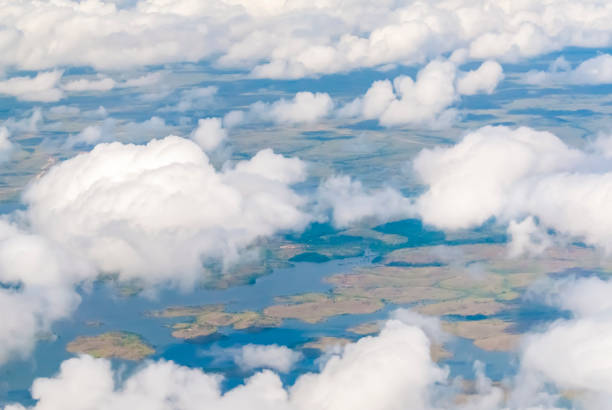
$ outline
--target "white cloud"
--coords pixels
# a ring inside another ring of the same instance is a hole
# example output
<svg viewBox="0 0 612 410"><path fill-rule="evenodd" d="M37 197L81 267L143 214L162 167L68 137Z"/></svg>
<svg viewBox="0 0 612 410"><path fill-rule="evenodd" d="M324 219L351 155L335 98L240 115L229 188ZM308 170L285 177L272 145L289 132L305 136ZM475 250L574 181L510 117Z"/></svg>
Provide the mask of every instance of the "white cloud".
<svg viewBox="0 0 612 410"><path fill-rule="evenodd" d="M239 351L234 355L235 362L244 370L249 370L265 368L271 369L283 373L287 373L294 367L295 363L301 359L302 355L284 346L272 345L260 345L248 344L241 347Z"/></svg>
<svg viewBox="0 0 612 410"><path fill-rule="evenodd" d="M501 65L495 61L489 60L482 63L478 69L470 71L460 76L457 82L457 90L460 94L469 95L480 93L492 94L499 83L504 77L503 73L503 69Z"/></svg>
<svg viewBox="0 0 612 410"><path fill-rule="evenodd" d="M558 84L588 85L607 84L612 84L612 55L608 54L602 54L584 61L572 69L568 62L561 56L551 64L548 71L530 71L524 75L524 81L529 84L543 85Z"/></svg>
<svg viewBox="0 0 612 410"><path fill-rule="evenodd" d="M449 126L456 116L456 110L449 107L459 100L461 94L471 95L482 92L492 93L498 84L503 78L503 71L500 64L492 61L486 61L476 70L465 73L458 72L456 64L452 61L434 60L421 69L414 80L407 76L396 77L393 81L385 80L374 82L363 97L359 97L338 110L338 116L343 117L360 117L367 120L376 118L382 126L408 125L441 128Z"/></svg>
<svg viewBox="0 0 612 410"><path fill-rule="evenodd" d="M446 373L431 362L429 340L419 328L402 324L398 321L389 321L379 335L367 337L345 347L340 355L332 356L319 373L311 373L300 376L293 385L285 389L279 377L270 371L262 371L247 379L245 384L222 393L220 376L205 373L197 369L189 369L167 361L150 362L115 387L116 378L109 361L84 356L63 361L59 372L55 377L35 379L32 388L32 396L37 401L32 410L52 410L91 409L110 410L128 408L168 409L185 410L206 408L227 409L305 410L309 409L334 410L349 409L358 410L400 410L410 403L410 409L428 409L430 402L430 388L437 382L446 380Z"/></svg>
<svg viewBox="0 0 612 410"><path fill-rule="evenodd" d="M136 78L131 78L117 84L118 87L130 88L131 87L146 87L151 86L157 84L161 81L164 76L164 72L157 71L156 72L148 73Z"/></svg>
<svg viewBox="0 0 612 410"><path fill-rule="evenodd" d="M481 3L465 0L448 3L401 3L386 1L374 7L367 1L322 0L313 3L300 0L291 2L218 0L206 2L187 0L172 2L161 0L140 0L130 7L117 7L116 3L62 1L41 3L32 1L16 2L5 0L0 6L6 11L0 18L0 42L4 66L28 70L39 70L67 66L91 66L99 70L114 70L178 62L207 61L219 67L239 68L259 77L294 78L395 64L420 64L461 47L468 50L471 58L518 59L557 50L567 46L604 47L612 45L612 37L609 23L612 13L607 5L596 0L586 0L578 4L569 0L560 0L552 3L532 2L511 3L501 0L493 0L484 7Z"/></svg>
<svg viewBox="0 0 612 410"><path fill-rule="evenodd" d="M72 284L93 276L94 272L88 264L80 259L79 255L72 255L54 243L39 235L27 233L5 220L0 220L0 283L8 286L0 288L0 304L5 317L0 326L0 363L28 355L32 349L39 333L48 332L53 321L69 316L81 300L72 287Z"/></svg>
<svg viewBox="0 0 612 410"><path fill-rule="evenodd" d="M203 272L201 257L218 257L228 263L237 257L239 251L259 236L266 236L285 229L301 229L310 219L300 208L304 202L288 186L304 178L303 166L298 159L289 159L264 150L250 160L242 161L222 172L217 172L197 145L186 139L171 136L140 146L115 143L98 145L93 151L81 154L58 165L28 187L23 197L28 207L28 218L33 229L89 258L101 272L119 273L122 279L138 278L153 283L166 280L186 284L192 283Z"/></svg>
<svg viewBox="0 0 612 410"><path fill-rule="evenodd" d="M521 221L526 217L533 217L543 229L552 228L559 234L582 239L587 243L598 246L608 251L612 251L612 221L607 210L607 203L612 194L612 173L608 161L595 152L591 154L569 147L553 134L525 128L512 129L505 127L486 127L468 134L454 146L423 150L414 160L414 169L428 189L416 200L416 207L424 222L445 229L459 229L479 226L492 217L499 222Z"/></svg>
<svg viewBox="0 0 612 410"><path fill-rule="evenodd" d="M220 146L227 137L227 132L223 127L222 120L218 118L206 118L198 120L198 127L192 132L191 137L202 149L205 152L209 152Z"/></svg>
<svg viewBox="0 0 612 410"><path fill-rule="evenodd" d="M63 148L73 148L80 145L88 145L92 146L99 143L125 139L131 142L138 143L143 142L166 135L171 131L171 127L167 125L161 117L154 116L149 119L142 122L121 122L111 117L105 118L106 113L105 108L101 107L98 109L81 113L81 117L90 118L104 118L102 122L95 125L89 125L77 134L70 135L63 144Z"/></svg>
<svg viewBox="0 0 612 410"><path fill-rule="evenodd" d="M224 116L223 121L223 125L227 128L231 128L246 124L257 123L268 123L288 125L294 125L313 124L318 122L329 116L333 113L334 103L330 96L326 93L313 93L306 91L296 93L291 99L282 98L270 103L258 101L248 106L248 109L244 111L238 110L231 111Z"/></svg>
<svg viewBox="0 0 612 410"><path fill-rule="evenodd" d="M173 111L184 112L199 109L208 108L214 101L215 96L219 89L215 86L206 86L208 87L192 88L186 89L181 92L179 101L177 105L164 107L159 111Z"/></svg>
<svg viewBox="0 0 612 410"><path fill-rule="evenodd" d="M108 142L113 140L113 133L117 122L111 118L106 118L100 125L90 125L84 128L82 131L75 135L70 135L66 140L63 145L64 148L72 148L78 145L84 144L89 145L95 145L102 142Z"/></svg>
<svg viewBox="0 0 612 410"><path fill-rule="evenodd" d="M70 81L64 84L62 88L67 91L77 92L96 91L108 91L114 88L116 84L112 78L100 78L91 80L86 78L81 78L81 79Z"/></svg>
<svg viewBox="0 0 612 410"><path fill-rule="evenodd" d="M0 126L0 162L4 162L8 160L11 154L14 150L14 146L10 139L10 133L8 129L4 126Z"/></svg>
<svg viewBox="0 0 612 410"><path fill-rule="evenodd" d="M40 72L35 77L14 77L0 81L0 94L12 96L20 100L29 101L50 102L54 102L63 98L63 92L58 88L58 84L63 72L59 70Z"/></svg>
<svg viewBox="0 0 612 410"><path fill-rule="evenodd" d="M259 238L290 230L301 230L312 219L303 209L307 201L292 190L290 186L306 178L305 164L297 158L285 158L269 149L260 151L250 159L224 165L222 170L214 169L204 152L190 140L173 135L144 145L113 143L99 144L92 150L57 164L30 182L22 196L25 209L10 215L14 222L0 221L0 304L7 316L0 324L0 364L11 358L23 357L30 352L39 333L49 331L52 322L69 316L80 302L74 286L94 279L101 273L117 274L120 280L138 279L143 285L174 285L186 288L207 277L204 262L212 259L222 262L224 268L235 262L243 250Z"/></svg>
<svg viewBox="0 0 612 410"><path fill-rule="evenodd" d="M346 227L365 220L370 221L384 222L396 219L401 219L413 215L414 211L410 200L397 191L389 187L373 190L366 190L360 181L353 180L347 176L337 176L325 180L318 189L317 196L318 205L321 211L331 210L331 219L333 224L338 227Z"/></svg>
<svg viewBox="0 0 612 410"><path fill-rule="evenodd" d="M324 118L330 114L333 109L333 102L329 95L325 93L297 92L292 99L288 100L284 99L280 99L270 104L261 102L251 105L248 115L255 121L270 121L281 124L291 124L314 123Z"/></svg>
<svg viewBox="0 0 612 410"><path fill-rule="evenodd" d="M529 379L533 389L543 389L546 383L552 383L561 391L574 391L574 401L580 408L593 409L605 409L612 398L612 365L608 354L612 341L612 283L595 278L590 278L573 281L564 281L551 287L558 289L554 299L558 307L571 310L573 318L559 320L553 323L542 332L531 334L525 341L521 359L521 375L523 379Z"/></svg>
<svg viewBox="0 0 612 410"><path fill-rule="evenodd" d="M511 238L509 245L509 256L516 257L527 254L536 255L541 253L553 243L552 239L545 231L542 227L537 225L532 215L521 221L510 221L508 228L508 233Z"/></svg>
<svg viewBox="0 0 612 410"><path fill-rule="evenodd" d="M40 124L43 122L43 116L42 111L39 107L35 107L37 108L32 109L30 117L23 117L19 119L12 117L4 121L3 125L8 129L11 134L20 133L25 133L34 134L38 133Z"/></svg>

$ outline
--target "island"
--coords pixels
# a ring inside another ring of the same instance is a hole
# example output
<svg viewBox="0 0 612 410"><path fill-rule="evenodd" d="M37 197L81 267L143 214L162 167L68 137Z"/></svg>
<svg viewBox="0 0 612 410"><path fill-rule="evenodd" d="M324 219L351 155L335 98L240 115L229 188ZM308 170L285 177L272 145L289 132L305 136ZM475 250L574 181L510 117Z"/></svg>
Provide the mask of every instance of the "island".
<svg viewBox="0 0 612 410"><path fill-rule="evenodd" d="M155 350L138 335L130 332L114 331L92 336L81 336L70 342L65 349L72 353L87 354L97 358L116 358L125 360L136 361L140 360L155 353Z"/></svg>

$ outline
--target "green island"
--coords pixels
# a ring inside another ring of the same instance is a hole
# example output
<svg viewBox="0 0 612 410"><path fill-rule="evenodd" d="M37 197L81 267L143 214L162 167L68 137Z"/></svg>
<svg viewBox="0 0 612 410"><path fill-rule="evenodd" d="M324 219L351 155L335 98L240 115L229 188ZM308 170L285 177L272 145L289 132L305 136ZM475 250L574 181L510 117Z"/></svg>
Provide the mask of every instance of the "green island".
<svg viewBox="0 0 612 410"><path fill-rule="evenodd" d="M140 360L155 353L155 350L149 345L138 335L134 333L116 331L114 332L109 332L93 336L81 336L70 342L66 348L68 352L75 353L82 353L90 355L97 358L116 358L135 361Z"/></svg>

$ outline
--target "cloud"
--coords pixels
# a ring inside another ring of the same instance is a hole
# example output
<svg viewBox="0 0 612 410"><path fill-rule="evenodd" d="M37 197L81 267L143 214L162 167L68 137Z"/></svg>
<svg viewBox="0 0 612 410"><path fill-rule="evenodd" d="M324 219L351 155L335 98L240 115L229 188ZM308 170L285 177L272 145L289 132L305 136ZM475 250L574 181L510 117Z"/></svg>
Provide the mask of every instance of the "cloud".
<svg viewBox="0 0 612 410"><path fill-rule="evenodd" d="M63 148L69 149L79 145L83 145L83 144L92 146L102 142L108 142L113 140L113 133L117 122L111 118L107 118L99 125L90 125L84 128L82 131L75 135L71 135L64 141Z"/></svg>
<svg viewBox="0 0 612 410"><path fill-rule="evenodd" d="M10 133L8 129L4 126L0 126L0 162L4 162L8 160L15 148L9 137L10 137Z"/></svg>
<svg viewBox="0 0 612 410"><path fill-rule="evenodd" d="M612 397L612 367L607 352L612 342L612 283L596 278L555 281L546 293L553 289L557 290L552 298L556 306L571 311L573 318L555 321L540 333L533 333L525 340L521 358L521 378L530 380L531 390L544 389L547 383L553 383L559 391L574 391L574 402L581 408L592 409L605 408ZM544 299L552 300L545 293Z"/></svg>
<svg viewBox="0 0 612 410"><path fill-rule="evenodd" d="M22 358L30 353L39 335L50 331L51 324L56 320L68 317L79 304L80 298L71 285L93 276L94 270L77 255L73 255L42 236L26 232L4 218L0 223L0 284L0 305L6 316L0 325L0 364L12 359Z"/></svg>
<svg viewBox="0 0 612 410"><path fill-rule="evenodd" d="M213 102L218 90L217 86L208 86L206 87L196 87L184 90L181 92L179 102L174 106L167 106L159 110L161 111L173 111L184 112L193 110L206 108L210 106Z"/></svg>
<svg viewBox="0 0 612 410"><path fill-rule="evenodd" d="M471 95L482 92L492 93L498 84L503 78L503 70L499 63L492 61L486 61L476 70L465 73L459 72L454 61L434 60L421 69L414 80L407 76L396 77L393 81L383 80L374 82L364 95L347 104L337 111L340 117L358 117L368 120L377 119L381 125L386 126L408 125L441 128L447 127L455 119L457 112L451 106L460 99L461 94Z"/></svg>
<svg viewBox="0 0 612 410"><path fill-rule="evenodd" d="M118 87L128 88L135 87L146 87L158 84L164 76L164 72L157 71L155 72L151 72L135 78L131 78L117 84Z"/></svg>
<svg viewBox="0 0 612 410"><path fill-rule="evenodd" d="M227 409L305 410L309 409L336 410L350 408L355 410L368 409L392 410L405 408L406 402L415 410L428 408L430 403L429 390L434 383L445 380L447 373L431 362L429 340L419 328L396 321L389 321L379 335L366 337L346 346L339 355L333 355L318 373L310 373L300 376L292 386L285 389L278 375L268 370L257 373L242 385L222 393L222 377L165 361L149 362L116 386L116 376L109 361L86 356L70 359L62 363L59 373L54 377L36 379L32 386L32 395L36 402L32 410L104 409L109 410L129 407L188 410L204 408Z"/></svg>
<svg viewBox="0 0 612 410"><path fill-rule="evenodd" d="M227 137L227 132L223 127L222 120L218 118L206 118L198 120L198 127L192 132L191 137L202 149L205 152L209 152L220 146Z"/></svg>
<svg viewBox="0 0 612 410"><path fill-rule="evenodd" d="M58 165L28 187L23 196L32 229L88 257L101 272L118 273L122 279L139 278L146 282L170 281L192 283L202 272L202 257L217 257L229 262L237 257L239 251L258 237L274 234L280 230L301 229L310 219L301 209L304 201L288 187L306 177L300 160L285 158L270 151L262 151L250 160L242 161L222 172L217 172L197 145L186 139L170 136L141 146L116 143L98 145L93 151L81 154Z"/></svg>
<svg viewBox="0 0 612 410"><path fill-rule="evenodd" d="M488 60L482 63L478 69L470 71L460 76L457 82L457 91L461 94L468 95L472 95L480 93L492 94L499 83L504 78L502 66L495 61Z"/></svg>
<svg viewBox="0 0 612 410"><path fill-rule="evenodd" d="M244 370L249 370L265 368L274 370L284 374L290 371L298 360L302 357L301 353L292 350L284 346L272 345L258 345L248 344L241 347L239 351L234 355L234 359L237 365Z"/></svg>
<svg viewBox="0 0 612 410"><path fill-rule="evenodd" d="M258 239L282 232L303 229L312 219L305 209L306 199L292 190L291 185L306 179L306 166L297 158L287 158L268 149L260 151L250 159L224 164L221 171L214 168L205 153L192 141L174 135L142 145L111 143L98 144L94 149L57 164L30 182L22 196L24 209L7 216L0 223L0 305L8 317L0 323L0 363L28 355L40 334L48 332L55 321L69 316L81 301L74 286L94 280L102 273L117 275L119 280L136 280L144 286L166 285L187 288L204 279L209 272L205 266L208 261L220 261L222 270L236 262L243 251Z"/></svg>
<svg viewBox="0 0 612 410"><path fill-rule="evenodd" d="M322 213L331 209L331 219L334 226L339 227L346 227L364 221L386 222L392 220L406 218L414 213L411 201L399 192L389 187L373 190L366 190L360 181L353 180L347 176L336 176L325 180L318 189L317 196L318 206Z"/></svg>
<svg viewBox="0 0 612 410"><path fill-rule="evenodd" d="M569 63L561 56L553 62L547 71L530 71L524 75L524 81L529 84L541 85L541 86L558 84L583 85L612 84L612 56L609 54L602 54L584 61L572 69Z"/></svg>
<svg viewBox="0 0 612 410"><path fill-rule="evenodd" d="M287 125L296 125L313 124L318 122L331 115L334 109L334 103L330 96L326 93L314 93L306 91L296 93L291 99L282 98L270 103L258 101L248 106L248 110L234 110L227 113L223 118L223 125L227 128L233 128L242 125L261 123L267 123Z"/></svg>
<svg viewBox="0 0 612 410"><path fill-rule="evenodd" d="M62 88L67 91L77 92L96 91L108 91L114 88L116 85L115 81L111 78L100 78L92 80L84 78L79 79L71 81L64 84Z"/></svg>
<svg viewBox="0 0 612 410"><path fill-rule="evenodd" d="M35 107L35 108L31 110L31 114L29 117L25 116L20 119L16 119L12 117L3 122L3 126L6 127L11 134L21 133L26 134L34 134L38 133L40 125L43 121L43 115L42 111L39 107Z"/></svg>
<svg viewBox="0 0 612 410"><path fill-rule="evenodd" d="M14 77L0 81L0 94L8 95L24 101L53 102L57 101L63 98L63 92L58 88L58 84L63 72L59 70L40 72L35 77Z"/></svg>
<svg viewBox="0 0 612 410"><path fill-rule="evenodd" d="M70 135L64 142L62 147L68 149L85 145L92 146L99 143L125 139L131 142L139 143L164 136L171 131L171 127L167 125L161 117L154 116L147 120L140 122L121 122L111 117L105 118L107 113L103 107L98 108L100 109L80 113L81 117L97 118L104 118L103 121L95 125L89 125L77 134Z"/></svg>
<svg viewBox="0 0 612 410"><path fill-rule="evenodd" d="M524 127L513 129L505 127L485 127L467 134L454 146L423 150L414 160L414 169L427 189L415 201L417 211L425 223L447 230L477 227L492 218L503 224L531 217L543 229L553 229L559 234L577 238L608 251L612 250L612 221L607 210L607 200L612 194L612 173L608 161L598 152L589 153L569 147L553 134Z"/></svg>
<svg viewBox="0 0 612 410"><path fill-rule="evenodd" d="M288 100L284 99L280 99L272 103L257 102L251 105L248 115L255 120L264 121L269 121L279 124L299 124L316 123L330 114L334 105L332 100L328 94L324 93L298 92L292 99Z"/></svg>
<svg viewBox="0 0 612 410"><path fill-rule="evenodd" d="M172 2L160 0L139 0L122 7L115 3L62 1L42 3L31 1L17 3L4 0L5 15L0 16L0 35L5 66L26 70L43 70L55 67L87 66L106 71L182 62L206 61L217 67L243 70L256 77L297 78L393 64L420 64L460 48L467 49L471 58L515 60L561 49L568 46L603 48L611 45L610 11L607 5L596 0L586 0L578 4L569 0L563 0L552 3L528 2L510 4L500 0L493 1L486 7L468 0L451 3L407 3L385 2L374 8L368 2L357 0L348 2L325 0L314 3L299 1L288 2L217 0L204 3L191 0Z"/></svg>

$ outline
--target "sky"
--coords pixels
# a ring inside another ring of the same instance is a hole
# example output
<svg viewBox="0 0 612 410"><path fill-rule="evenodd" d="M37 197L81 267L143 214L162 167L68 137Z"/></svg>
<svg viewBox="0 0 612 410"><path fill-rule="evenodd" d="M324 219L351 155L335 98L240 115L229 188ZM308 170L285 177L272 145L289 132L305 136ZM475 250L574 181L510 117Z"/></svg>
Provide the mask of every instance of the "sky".
<svg viewBox="0 0 612 410"><path fill-rule="evenodd" d="M0 305L5 317L0 323L0 365L30 357L40 335L75 313L81 300L78 290L111 273L120 281L138 281L144 288L189 290L210 276L206 261L216 261L224 272L250 256L257 241L303 231L314 223L328 223L339 230L413 218L444 232L470 231L491 223L508 235L508 258L539 254L549 247L578 243L595 248L605 262L612 251L612 98L612 3L604 0L341 0L0 0ZM580 392L575 408L605 409L612 398L612 367L608 363L612 346L612 285L605 277L552 280L531 294L570 314L522 340L518 374L501 387L491 382L476 361L476 393L467 401L457 401L457 381L429 358L429 346L444 337L437 318L395 311L378 335L361 338L328 359L316 373L303 374L289 387L277 375L291 369L300 354L284 346L246 346L234 353L240 367L259 370L241 386L223 392L221 376L163 360L148 362L134 374L123 379L107 360L81 356L64 361L54 377L35 379L31 390L37 410L154 408L158 409L406 409L498 409L554 409L562 392ZM6 410L24 409L18 403L7 405Z"/></svg>

